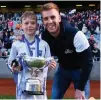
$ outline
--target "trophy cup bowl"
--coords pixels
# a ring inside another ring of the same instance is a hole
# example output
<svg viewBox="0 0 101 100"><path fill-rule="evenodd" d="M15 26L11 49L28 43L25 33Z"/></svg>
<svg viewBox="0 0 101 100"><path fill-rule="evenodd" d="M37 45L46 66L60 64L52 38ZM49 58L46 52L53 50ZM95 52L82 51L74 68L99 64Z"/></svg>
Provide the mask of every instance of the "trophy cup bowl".
<svg viewBox="0 0 101 100"><path fill-rule="evenodd" d="M46 62L45 59L46 58L40 57L33 57L25 56L24 59L25 62L27 63L28 67L33 68L35 67L39 69L44 66Z"/></svg>

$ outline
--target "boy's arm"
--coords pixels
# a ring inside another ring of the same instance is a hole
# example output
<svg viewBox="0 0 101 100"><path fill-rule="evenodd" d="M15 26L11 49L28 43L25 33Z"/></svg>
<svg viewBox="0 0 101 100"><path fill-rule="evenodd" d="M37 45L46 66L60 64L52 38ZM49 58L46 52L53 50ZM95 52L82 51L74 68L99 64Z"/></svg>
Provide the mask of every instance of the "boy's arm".
<svg viewBox="0 0 101 100"><path fill-rule="evenodd" d="M51 57L50 47L49 46L47 42L46 45L47 43L45 50L45 58ZM48 66L48 67L55 68L56 66L56 60L55 62L54 57L52 61L51 59L51 61Z"/></svg>
<svg viewBox="0 0 101 100"><path fill-rule="evenodd" d="M48 43L46 43L45 50L45 58L50 57L51 57L50 47L49 47Z"/></svg>
<svg viewBox="0 0 101 100"><path fill-rule="evenodd" d="M8 60L8 66L11 71L13 71L13 65L16 66L15 64L16 64L15 60L17 55L17 50L14 42L12 45L10 54Z"/></svg>

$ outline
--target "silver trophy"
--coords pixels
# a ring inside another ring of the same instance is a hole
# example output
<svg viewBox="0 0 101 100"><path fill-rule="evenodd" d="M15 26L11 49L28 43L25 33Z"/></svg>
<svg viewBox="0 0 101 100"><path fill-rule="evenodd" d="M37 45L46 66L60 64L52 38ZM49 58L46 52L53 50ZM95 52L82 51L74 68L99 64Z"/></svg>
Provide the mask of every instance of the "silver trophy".
<svg viewBox="0 0 101 100"><path fill-rule="evenodd" d="M31 74L31 78L27 78L25 82L26 86L25 84L25 88L24 92L32 95L43 95L44 93L44 89L43 89L45 85L45 81L44 83L45 79L44 81L43 77L39 77L40 75L38 74L43 73L43 70L46 66L47 68L48 63L50 63L50 61L54 58L50 57L46 59L42 57L36 57L24 56L23 59L24 62L26 62L26 64L28 67L28 72L29 70Z"/></svg>

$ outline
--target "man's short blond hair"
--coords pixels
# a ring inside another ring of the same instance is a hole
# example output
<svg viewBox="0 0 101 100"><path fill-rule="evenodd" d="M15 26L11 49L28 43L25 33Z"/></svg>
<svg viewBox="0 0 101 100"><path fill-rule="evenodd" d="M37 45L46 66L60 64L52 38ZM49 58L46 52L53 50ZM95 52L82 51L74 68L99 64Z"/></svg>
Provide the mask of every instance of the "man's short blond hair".
<svg viewBox="0 0 101 100"><path fill-rule="evenodd" d="M59 13L59 9L57 5L53 3L47 3L42 6L42 11L48 11L46 10L56 9Z"/></svg>
<svg viewBox="0 0 101 100"><path fill-rule="evenodd" d="M26 11L22 14L21 18L21 22L23 19L29 18L33 20L36 20L37 22L37 18L34 12L32 11Z"/></svg>

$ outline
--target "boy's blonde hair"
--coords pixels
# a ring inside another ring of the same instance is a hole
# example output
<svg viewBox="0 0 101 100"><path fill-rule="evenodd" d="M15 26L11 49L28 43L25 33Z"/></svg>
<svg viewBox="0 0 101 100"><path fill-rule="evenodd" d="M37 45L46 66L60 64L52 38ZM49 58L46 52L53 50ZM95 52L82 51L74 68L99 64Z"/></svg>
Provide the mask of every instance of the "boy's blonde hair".
<svg viewBox="0 0 101 100"><path fill-rule="evenodd" d="M57 5L53 3L47 3L42 6L42 11L48 11L46 10L56 9L59 13L59 9Z"/></svg>
<svg viewBox="0 0 101 100"><path fill-rule="evenodd" d="M22 14L21 19L21 23L23 19L29 18L37 21L37 18L34 12L32 11L26 11Z"/></svg>

